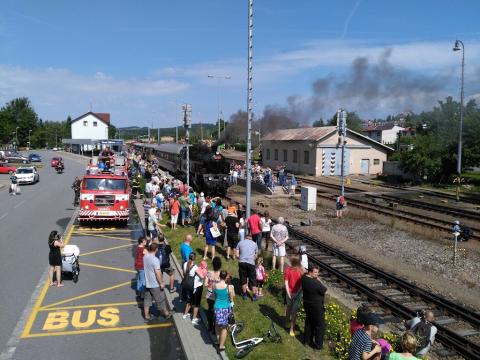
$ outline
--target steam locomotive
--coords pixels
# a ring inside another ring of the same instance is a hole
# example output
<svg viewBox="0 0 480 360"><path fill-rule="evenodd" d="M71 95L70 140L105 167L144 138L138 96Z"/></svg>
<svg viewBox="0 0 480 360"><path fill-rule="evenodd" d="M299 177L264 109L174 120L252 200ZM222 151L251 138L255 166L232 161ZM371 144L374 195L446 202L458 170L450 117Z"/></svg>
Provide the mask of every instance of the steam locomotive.
<svg viewBox="0 0 480 360"><path fill-rule="evenodd" d="M228 162L216 151L216 147L209 147L203 144L195 144L189 146L189 157L190 167L187 171L186 144L168 143L158 145L152 144L135 143L134 146L136 150L143 153L150 161L154 157L162 169L167 170L170 174L186 183L187 173L190 177L190 185L196 189L204 192L209 195L222 196L226 194L229 186L229 172L230 166Z"/></svg>

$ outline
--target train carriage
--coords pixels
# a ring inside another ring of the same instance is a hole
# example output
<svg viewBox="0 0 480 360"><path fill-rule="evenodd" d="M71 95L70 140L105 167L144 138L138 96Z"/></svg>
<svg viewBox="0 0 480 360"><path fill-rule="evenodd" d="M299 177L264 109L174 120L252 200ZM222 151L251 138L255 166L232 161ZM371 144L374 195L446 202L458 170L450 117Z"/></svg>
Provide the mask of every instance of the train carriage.
<svg viewBox="0 0 480 360"><path fill-rule="evenodd" d="M228 179L229 169L229 165L224 158L209 147L202 145L190 145L190 171L187 171L186 152L186 145L174 143L162 144L161 145L136 143L134 146L136 150L142 152L151 161L154 156L160 167L181 180L186 182L187 173L189 173L191 185L195 188L206 192L211 195L223 195L227 192L229 184Z"/></svg>

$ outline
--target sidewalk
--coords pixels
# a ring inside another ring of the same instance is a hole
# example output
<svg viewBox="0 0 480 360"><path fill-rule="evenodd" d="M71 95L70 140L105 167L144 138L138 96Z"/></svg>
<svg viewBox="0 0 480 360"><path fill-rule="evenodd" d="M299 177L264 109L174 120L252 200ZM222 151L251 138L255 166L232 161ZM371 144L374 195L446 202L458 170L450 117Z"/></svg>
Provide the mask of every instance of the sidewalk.
<svg viewBox="0 0 480 360"><path fill-rule="evenodd" d="M176 268L175 279L177 291L173 294L166 292L167 300L171 309L176 309L173 318L186 357L190 360L219 359L228 360L226 354L218 354L213 344L214 339L208 331L206 326L207 322L206 315L202 309L199 311L202 321L201 325L194 326L188 321L182 319L184 305L180 300L179 288L183 277L183 271L174 253L171 253L173 263ZM145 230L146 227L144 220L145 216L142 199L135 199L134 203L142 225Z"/></svg>

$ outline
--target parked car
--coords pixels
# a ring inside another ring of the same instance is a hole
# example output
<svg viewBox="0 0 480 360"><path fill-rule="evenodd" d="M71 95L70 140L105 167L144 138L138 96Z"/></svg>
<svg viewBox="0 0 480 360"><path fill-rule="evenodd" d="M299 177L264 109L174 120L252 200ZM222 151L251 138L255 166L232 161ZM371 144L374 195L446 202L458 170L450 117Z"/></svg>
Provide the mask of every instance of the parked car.
<svg viewBox="0 0 480 360"><path fill-rule="evenodd" d="M53 157L51 160L51 167L56 167L59 160L62 160L63 161L62 157Z"/></svg>
<svg viewBox="0 0 480 360"><path fill-rule="evenodd" d="M30 160L28 161L35 162L41 162L41 156L37 154L29 154L28 158Z"/></svg>
<svg viewBox="0 0 480 360"><path fill-rule="evenodd" d="M30 160L26 157L20 154L15 154L17 155L12 155L4 157L3 161L6 163L21 163L25 164L30 163Z"/></svg>
<svg viewBox="0 0 480 360"><path fill-rule="evenodd" d="M0 163L0 174L10 174L10 175L16 172L16 167L10 165L5 163Z"/></svg>
<svg viewBox="0 0 480 360"><path fill-rule="evenodd" d="M39 175L37 170L35 166L30 166L28 167L21 167L17 168L16 174L18 183L21 184L31 184L39 182Z"/></svg>

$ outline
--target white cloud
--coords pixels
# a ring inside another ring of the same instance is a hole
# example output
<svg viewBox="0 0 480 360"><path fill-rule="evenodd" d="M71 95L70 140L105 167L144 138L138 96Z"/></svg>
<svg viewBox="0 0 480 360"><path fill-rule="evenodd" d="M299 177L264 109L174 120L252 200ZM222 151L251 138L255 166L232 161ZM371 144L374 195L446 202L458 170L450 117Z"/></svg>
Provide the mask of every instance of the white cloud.
<svg viewBox="0 0 480 360"><path fill-rule="evenodd" d="M0 76L2 83L0 87L0 102L4 103L15 97L24 96L29 97L40 116L49 119L64 119L68 114L77 115L88 109L91 102L98 111L114 112L127 106L141 108L145 102L150 103L157 102L161 97L182 92L190 88L188 83L171 79L153 78L138 78L120 79L101 72L90 75L78 74L66 69L51 68L35 70L4 65L0 65Z"/></svg>

